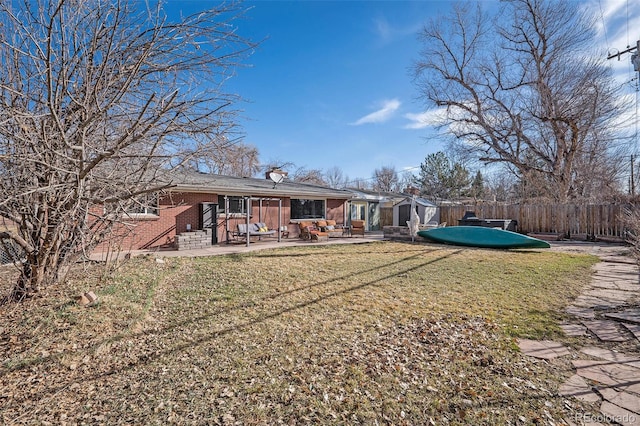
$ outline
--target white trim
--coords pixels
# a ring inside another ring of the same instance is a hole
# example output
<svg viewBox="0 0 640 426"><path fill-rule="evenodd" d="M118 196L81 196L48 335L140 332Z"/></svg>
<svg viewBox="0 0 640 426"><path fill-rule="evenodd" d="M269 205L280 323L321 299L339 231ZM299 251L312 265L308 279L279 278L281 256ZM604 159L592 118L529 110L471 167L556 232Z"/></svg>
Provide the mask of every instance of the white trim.
<svg viewBox="0 0 640 426"><path fill-rule="evenodd" d="M156 213L130 213L124 212L124 217L127 218L135 220L154 220L159 218L160 216L158 207L154 209L158 211L157 215Z"/></svg>

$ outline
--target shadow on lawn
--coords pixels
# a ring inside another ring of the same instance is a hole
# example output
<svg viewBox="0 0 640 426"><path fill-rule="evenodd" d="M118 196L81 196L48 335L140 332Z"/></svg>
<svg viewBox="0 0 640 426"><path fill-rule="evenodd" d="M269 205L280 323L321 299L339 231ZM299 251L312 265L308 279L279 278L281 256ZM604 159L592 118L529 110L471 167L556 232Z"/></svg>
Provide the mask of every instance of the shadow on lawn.
<svg viewBox="0 0 640 426"><path fill-rule="evenodd" d="M258 258L263 259L268 258L279 259L277 258L315 257L322 254L337 256L348 255L348 253L337 252L334 248L341 246L330 245L326 246L319 246L313 247L314 251L305 250L305 253L290 253L284 252L278 253L257 251L259 252L237 253L228 256L233 256L235 260L240 260L252 258ZM403 251L403 253L408 253L413 252L422 254L432 252L439 251L442 249L436 248L422 247L413 247ZM399 252L395 250L383 251L368 251L358 250L358 254L396 254ZM289 247L280 249L278 250L289 251L294 251L300 247ZM378 244L376 243L363 243L358 245L360 248L369 244ZM461 249L461 247L456 247L450 246L451 249Z"/></svg>
<svg viewBox="0 0 640 426"><path fill-rule="evenodd" d="M457 250L436 258L426 261L414 266L339 290L330 292L306 301L248 320L227 327L210 333L203 337L148 354L142 353L134 360L125 365L115 367L89 377L82 375L74 378L69 375L66 383L53 384L41 392L30 394L29 398L33 400L46 398L63 390L77 381L98 381L102 379L152 362L165 356L180 352L224 336L232 332L246 329L252 326L321 302L328 299L382 283L387 280L459 254L463 250ZM334 284L339 281L401 264L415 259L424 254L424 249L420 252L388 264L354 273L346 273L340 276L296 288L288 291L266 296L235 306L173 324L160 330L154 334L157 338L161 335L167 334L183 326L192 325L216 315L243 309L256 307L260 301L273 300L297 292L328 284ZM14 371L25 369L37 364L41 364L61 358L64 353L41 358L9 368L0 374L0 378ZM148 334L142 331L134 334L123 334L104 340L83 352L88 356L92 356L96 348L102 344L115 342L127 338L133 339ZM81 351L77 351L73 354L77 355Z"/></svg>

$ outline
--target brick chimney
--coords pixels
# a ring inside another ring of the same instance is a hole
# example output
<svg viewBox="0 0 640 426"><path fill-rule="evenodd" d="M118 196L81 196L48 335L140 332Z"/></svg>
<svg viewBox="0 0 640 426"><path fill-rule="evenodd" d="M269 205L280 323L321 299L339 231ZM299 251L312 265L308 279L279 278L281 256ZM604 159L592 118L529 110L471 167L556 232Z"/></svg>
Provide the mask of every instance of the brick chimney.
<svg viewBox="0 0 640 426"><path fill-rule="evenodd" d="M404 189L404 193L411 195L414 195L418 196L420 195L420 191L419 188L418 188L411 186Z"/></svg>

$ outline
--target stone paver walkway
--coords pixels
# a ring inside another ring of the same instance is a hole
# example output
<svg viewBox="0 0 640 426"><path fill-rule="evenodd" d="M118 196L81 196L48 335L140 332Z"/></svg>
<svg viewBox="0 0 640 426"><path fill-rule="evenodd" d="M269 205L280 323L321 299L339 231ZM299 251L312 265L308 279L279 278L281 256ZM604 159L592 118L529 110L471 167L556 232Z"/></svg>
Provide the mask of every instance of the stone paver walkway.
<svg viewBox="0 0 640 426"><path fill-rule="evenodd" d="M640 277L637 265L628 248L621 246L602 246L577 243L551 247L559 251L587 251L600 257L601 262L594 266L595 273L591 281L571 305L565 308L572 320L560 326L568 337L592 336L595 344L583 348L579 351L572 350L557 342L522 340L518 341L521 351L529 356L548 360L571 355L575 373L559 387L558 394L598 405L602 418L615 424L640 426L640 328L640 310L637 306L640 299ZM634 353L626 353L615 350L621 345ZM592 425L599 423L586 423Z"/></svg>
<svg viewBox="0 0 640 426"><path fill-rule="evenodd" d="M519 339L518 344L522 352L523 352L530 356L541 359L553 359L562 356L569 355L570 353L569 349L564 346L560 343L547 340L543 341L537 341L525 339Z"/></svg>

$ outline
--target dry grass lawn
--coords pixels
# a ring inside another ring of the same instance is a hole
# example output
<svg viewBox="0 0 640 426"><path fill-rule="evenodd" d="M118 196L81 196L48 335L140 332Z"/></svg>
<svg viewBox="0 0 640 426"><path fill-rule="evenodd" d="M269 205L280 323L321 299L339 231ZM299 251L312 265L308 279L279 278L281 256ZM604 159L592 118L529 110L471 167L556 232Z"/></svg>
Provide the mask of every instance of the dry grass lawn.
<svg viewBox="0 0 640 426"><path fill-rule="evenodd" d="M523 357L514 343L515 337L564 339L558 327L562 311L587 280L596 257L545 251L498 251L388 242L366 244L300 247L197 259L171 258L160 264L152 258L135 258L107 276L99 265L79 269L67 284L44 291L38 298L0 308L0 422L7 424L360 424L559 424L592 408L557 396L557 386L572 373L568 361L544 362ZM80 307L72 297L90 289L100 297L95 307Z"/></svg>

